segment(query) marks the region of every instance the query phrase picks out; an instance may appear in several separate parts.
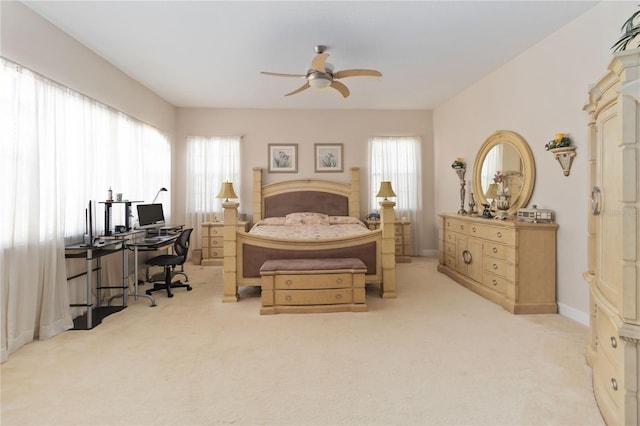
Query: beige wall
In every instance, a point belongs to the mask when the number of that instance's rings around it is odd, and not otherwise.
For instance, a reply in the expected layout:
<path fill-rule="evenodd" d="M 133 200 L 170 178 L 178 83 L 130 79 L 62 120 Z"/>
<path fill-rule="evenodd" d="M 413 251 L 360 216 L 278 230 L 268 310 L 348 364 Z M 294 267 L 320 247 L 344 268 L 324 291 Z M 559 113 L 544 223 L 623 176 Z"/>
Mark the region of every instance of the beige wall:
<path fill-rule="evenodd" d="M 150 124 L 172 136 L 174 132 L 175 108 L 156 94 L 140 84 L 69 36 L 21 3 L 16 1 L 0 1 L 0 52 L 2 56 L 76 91 L 99 101 L 142 121 Z"/>
<path fill-rule="evenodd" d="M 366 202 L 367 198 L 366 188 L 368 172 L 367 159 L 368 137 L 373 136 L 418 136 L 422 137 L 423 191 L 422 195 L 424 210 L 417 216 L 421 219 L 415 226 L 418 252 L 437 249 L 435 230 L 430 225 L 433 221 L 432 199 L 433 176 L 431 172 L 433 165 L 432 120 L 430 111 L 324 110 L 272 110 L 250 109 L 200 109 L 180 108 L 177 113 L 176 138 L 176 178 L 173 183 L 177 193 L 184 193 L 185 184 L 184 161 L 184 144 L 187 136 L 204 135 L 243 135 L 241 150 L 242 171 L 242 184 L 240 188 L 234 185 L 241 202 L 240 211 L 251 215 L 251 172 L 254 167 L 265 168 L 264 183 L 303 178 L 326 179 L 346 182 L 349 178 L 348 170 L 352 167 L 360 167 L 362 176 L 361 211 L 367 212 Z M 298 173 L 267 173 L 267 147 L 269 143 L 298 143 Z M 314 143 L 344 143 L 344 173 L 314 173 Z M 181 220 L 184 209 L 175 208 L 176 220 Z M 184 206 L 184 199 L 173 199 L 177 206 Z"/>
<path fill-rule="evenodd" d="M 620 26 L 638 8 L 634 2 L 602 2 L 549 37 L 434 110 L 435 174 L 450 178 L 440 180 L 435 198 L 435 212 L 456 211 L 458 207 L 457 179 L 449 167 L 455 157 L 464 157 L 471 169 L 477 151 L 485 139 L 497 129 L 514 130 L 527 140 L 533 152 L 537 174 L 534 192 L 530 204 L 555 210 L 558 224 L 557 289 L 561 313 L 588 324 L 588 288 L 582 277 L 586 264 L 587 211 L 589 195 L 587 180 L 587 114 L 582 111 L 589 86 L 604 74 L 611 55 L 610 46 L 618 39 Z M 560 132 L 569 134 L 577 147 L 577 154 L 570 176 L 564 177 L 560 167 L 551 154 L 544 149 L 544 145 Z"/>

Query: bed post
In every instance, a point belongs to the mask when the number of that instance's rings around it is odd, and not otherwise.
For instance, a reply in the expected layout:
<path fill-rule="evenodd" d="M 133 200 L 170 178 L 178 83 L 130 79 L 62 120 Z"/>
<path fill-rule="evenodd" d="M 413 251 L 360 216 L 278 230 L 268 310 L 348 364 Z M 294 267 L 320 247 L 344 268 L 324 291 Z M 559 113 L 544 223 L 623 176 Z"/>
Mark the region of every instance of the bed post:
<path fill-rule="evenodd" d="M 382 271 L 381 298 L 397 298 L 395 278 L 395 268 L 396 264 L 395 259 L 395 212 L 394 210 L 395 202 L 387 200 L 379 202 L 381 218 L 380 221 L 380 227 L 382 230 Z"/>
<path fill-rule="evenodd" d="M 350 183 L 351 181 L 351 188 L 349 202 L 349 216 L 359 218 L 357 219 L 362 219 L 360 216 L 360 178 L 359 167 L 352 167 L 351 170 Z"/>
<path fill-rule="evenodd" d="M 222 203 L 224 209 L 223 220 L 224 224 L 223 239 L 223 251 L 224 255 L 223 266 L 223 298 L 222 302 L 238 302 L 238 289 L 236 277 L 237 265 L 236 259 L 237 257 L 237 239 L 238 217 L 238 210 L 239 202 L 226 201 Z"/>
<path fill-rule="evenodd" d="M 257 223 L 258 221 L 262 219 L 263 206 L 262 205 L 262 168 L 258 167 L 253 167 L 253 187 L 252 191 L 253 201 L 253 224 Z"/>

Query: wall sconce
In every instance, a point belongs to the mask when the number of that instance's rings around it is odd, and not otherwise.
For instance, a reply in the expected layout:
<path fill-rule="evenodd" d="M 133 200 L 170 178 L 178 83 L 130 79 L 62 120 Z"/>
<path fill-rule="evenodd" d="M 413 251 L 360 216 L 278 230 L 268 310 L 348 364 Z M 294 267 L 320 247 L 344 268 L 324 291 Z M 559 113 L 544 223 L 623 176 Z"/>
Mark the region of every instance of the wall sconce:
<path fill-rule="evenodd" d="M 233 198 L 234 199 L 238 198 L 238 197 L 235 193 L 231 182 L 223 182 L 220 191 L 217 195 L 216 198 L 225 198 L 224 202 L 229 202 L 229 198 Z"/>
<path fill-rule="evenodd" d="M 384 197 L 384 201 L 387 201 L 387 197 L 396 197 L 396 195 L 392 188 L 391 183 L 390 181 L 383 181 L 380 183 L 380 187 L 376 197 Z"/>
<path fill-rule="evenodd" d="M 559 133 L 555 135 L 555 139 L 545 145 L 545 149 L 553 153 L 556 159 L 561 166 L 564 176 L 569 176 L 573 160 L 576 155 L 576 147 L 571 145 L 571 139 L 563 133 Z"/>

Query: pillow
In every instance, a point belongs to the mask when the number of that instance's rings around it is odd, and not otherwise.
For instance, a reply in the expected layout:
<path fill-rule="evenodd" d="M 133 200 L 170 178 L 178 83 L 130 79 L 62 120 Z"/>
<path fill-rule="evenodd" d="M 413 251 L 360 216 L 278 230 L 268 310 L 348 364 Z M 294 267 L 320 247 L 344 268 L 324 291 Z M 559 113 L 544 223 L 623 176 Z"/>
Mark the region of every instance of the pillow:
<path fill-rule="evenodd" d="M 358 218 L 349 216 L 330 216 L 329 219 L 330 224 L 334 225 L 339 224 L 362 224 L 362 223 Z"/>
<path fill-rule="evenodd" d="M 285 217 L 270 217 L 268 218 L 264 218 L 257 222 L 254 226 L 270 225 L 273 226 L 281 226 L 285 224 Z"/>
<path fill-rule="evenodd" d="M 285 221 L 285 225 L 289 226 L 296 225 L 329 225 L 329 219 L 328 215 L 320 213 L 308 212 L 304 212 L 300 213 L 291 213 L 287 215 Z"/>

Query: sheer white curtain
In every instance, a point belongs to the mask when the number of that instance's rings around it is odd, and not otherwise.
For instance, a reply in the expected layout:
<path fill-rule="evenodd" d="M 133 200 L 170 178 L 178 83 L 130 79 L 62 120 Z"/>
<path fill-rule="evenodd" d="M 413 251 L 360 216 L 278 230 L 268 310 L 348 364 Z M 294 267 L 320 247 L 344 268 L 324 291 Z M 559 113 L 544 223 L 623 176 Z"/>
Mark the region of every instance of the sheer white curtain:
<path fill-rule="evenodd" d="M 382 181 L 391 181 L 393 189 L 397 196 L 392 200 L 396 202 L 396 219 L 404 218 L 412 222 L 412 252 L 417 254 L 417 216 L 421 210 L 421 183 L 422 179 L 421 168 L 421 138 L 409 136 L 377 136 L 369 139 L 369 191 L 368 204 L 371 211 L 379 211 L 379 200 L 376 196 Z"/>
<path fill-rule="evenodd" d="M 222 221 L 223 216 L 222 200 L 216 198 L 223 182 L 228 181 L 233 183 L 234 190 L 239 197 L 241 185 L 240 160 L 240 146 L 241 136 L 187 136 L 187 173 L 186 225 L 193 228 L 192 241 L 197 248 L 201 248 L 201 223 L 209 221 Z"/>
<path fill-rule="evenodd" d="M 2 143 L 0 159 L 0 180 L 4 186 L 0 213 L 0 358 L 3 363 L 12 352 L 35 339 L 46 339 L 72 327 L 72 313 L 69 302 L 84 302 L 84 278 L 67 282 L 68 268 L 80 266 L 64 259 L 64 243 L 81 241 L 85 228 L 85 208 L 90 200 L 104 200 L 110 185 L 114 192 L 122 192 L 125 198 L 135 199 L 153 191 L 170 180 L 170 144 L 168 138 L 155 129 L 0 57 L 0 139 Z M 103 217 L 100 209 L 95 216 Z M 98 220 L 99 230 L 103 221 Z"/>

